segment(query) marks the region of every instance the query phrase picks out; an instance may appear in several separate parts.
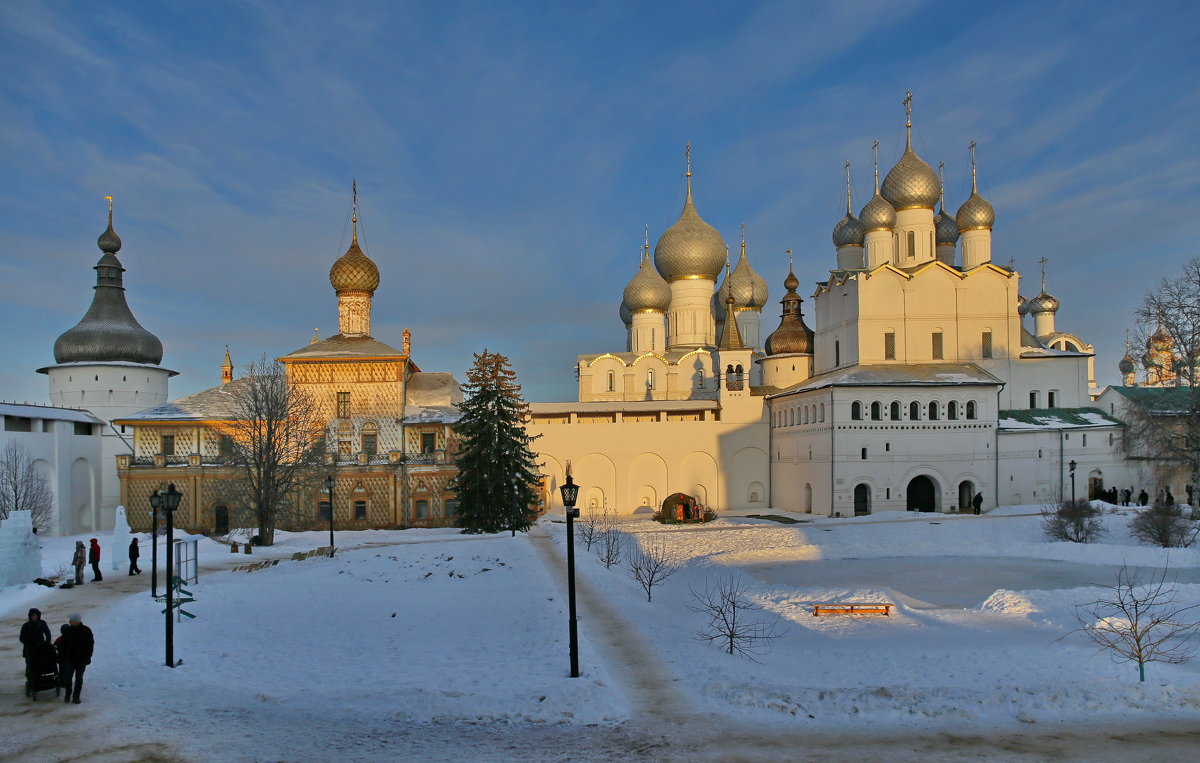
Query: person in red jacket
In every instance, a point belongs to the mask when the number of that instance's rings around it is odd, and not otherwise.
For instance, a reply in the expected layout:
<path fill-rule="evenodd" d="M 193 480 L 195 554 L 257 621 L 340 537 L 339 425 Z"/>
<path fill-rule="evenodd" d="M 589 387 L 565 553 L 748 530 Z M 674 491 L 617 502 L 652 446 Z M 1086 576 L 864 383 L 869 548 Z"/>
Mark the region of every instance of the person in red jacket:
<path fill-rule="evenodd" d="M 96 538 L 91 538 L 88 559 L 94 574 L 93 582 L 102 581 L 103 579 L 99 566 L 100 562 L 101 552 L 100 546 Z"/>

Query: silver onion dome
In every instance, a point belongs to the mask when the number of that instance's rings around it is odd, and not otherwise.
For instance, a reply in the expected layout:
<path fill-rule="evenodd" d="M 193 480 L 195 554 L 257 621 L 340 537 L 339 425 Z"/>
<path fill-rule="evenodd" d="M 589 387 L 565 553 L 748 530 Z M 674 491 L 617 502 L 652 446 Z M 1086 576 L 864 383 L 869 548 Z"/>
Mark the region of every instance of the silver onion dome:
<path fill-rule="evenodd" d="M 103 254 L 95 267 L 97 278 L 92 302 L 86 314 L 78 324 L 58 337 L 54 346 L 55 363 L 98 362 L 130 362 L 158 365 L 162 359 L 163 349 L 161 341 L 153 334 L 142 327 L 133 315 L 126 301 L 123 284 L 123 267 L 116 255 L 122 242 L 113 229 L 110 205 L 108 227 L 97 242 Z"/>
<path fill-rule="evenodd" d="M 859 219 L 848 212 L 838 223 L 833 230 L 832 239 L 835 247 L 839 248 L 849 245 L 863 246 L 866 231 Z"/>
<path fill-rule="evenodd" d="M 766 304 L 768 297 L 767 285 L 764 279 L 752 269 L 746 255 L 743 245 L 738 263 L 731 273 L 725 286 L 717 292 L 723 295 L 727 293 L 733 297 L 735 309 L 755 309 L 761 311 Z"/>
<path fill-rule="evenodd" d="M 627 326 L 631 325 L 632 321 L 632 313 L 628 305 L 623 300 L 620 305 L 619 312 L 620 317 L 623 323 Z"/>
<path fill-rule="evenodd" d="M 1017 309 L 1020 316 L 1026 315 L 1029 311 L 1029 306 L 1028 301 L 1023 295 L 1018 295 L 1017 302 Z"/>
<path fill-rule="evenodd" d="M 717 231 L 700 217 L 694 205 L 689 176 L 685 202 L 680 218 L 658 240 L 654 253 L 654 264 L 658 271 L 667 282 L 689 278 L 701 278 L 716 281 L 727 256 L 727 248 L 723 239 Z"/>
<path fill-rule="evenodd" d="M 933 209 L 939 198 L 941 187 L 936 172 L 913 151 L 910 142 L 899 162 L 887 173 L 881 188 L 881 195 L 897 210 L 920 208 Z"/>
<path fill-rule="evenodd" d="M 966 201 L 960 206 L 955 217 L 956 224 L 960 232 L 971 230 L 984 229 L 989 230 L 993 228 L 995 220 L 995 211 L 991 204 L 980 196 L 977 191 L 973 191 Z"/>
<path fill-rule="evenodd" d="M 671 300 L 671 290 L 667 283 L 652 266 L 648 257 L 643 257 L 638 272 L 625 287 L 623 305 L 632 312 L 639 312 L 645 310 L 653 310 L 664 312 L 669 308 Z"/>
<path fill-rule="evenodd" d="M 890 230 L 894 227 L 896 219 L 895 208 L 877 192 L 861 210 L 858 218 L 866 234 L 876 230 Z"/>
<path fill-rule="evenodd" d="M 959 239 L 959 230 L 955 218 L 947 215 L 943 209 L 936 215 L 934 219 L 936 242 L 939 245 L 955 245 Z"/>
<path fill-rule="evenodd" d="M 1027 302 L 1027 312 L 1034 314 L 1046 312 L 1055 313 L 1059 310 L 1060 306 L 1059 300 L 1046 292 L 1043 291 Z"/>

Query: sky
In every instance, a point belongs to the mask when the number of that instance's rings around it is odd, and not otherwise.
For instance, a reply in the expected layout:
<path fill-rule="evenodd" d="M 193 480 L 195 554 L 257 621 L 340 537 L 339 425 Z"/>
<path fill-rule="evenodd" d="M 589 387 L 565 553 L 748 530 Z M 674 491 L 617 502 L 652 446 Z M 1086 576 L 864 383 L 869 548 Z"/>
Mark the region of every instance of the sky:
<path fill-rule="evenodd" d="M 575 400 L 574 356 L 625 348 L 618 310 L 624 286 L 635 273 L 645 224 L 653 241 L 678 218 L 684 195 L 684 145 L 691 141 L 697 210 L 736 249 L 743 222 L 750 261 L 772 288 L 763 335 L 776 325 L 789 248 L 805 295 L 837 264 L 829 234 L 844 210 L 843 161 L 851 160 L 856 210 L 872 195 L 871 142 L 878 138 L 883 173 L 904 150 L 904 92 L 913 91 L 914 148 L 930 165 L 946 162 L 946 200 L 952 212 L 970 193 L 969 141 L 977 140 L 980 191 L 996 208 L 992 257 L 1021 271 L 1025 296 L 1038 293 L 1038 259 L 1046 257 L 1046 288 L 1062 302 L 1056 326 L 1095 344 L 1100 385 L 1115 383 L 1126 331 L 1142 295 L 1200 251 L 1199 53 L 1200 6 L 1193 2 L 727 2 L 59 2 L 0 3 L 0 224 L 12 238 L 0 259 L 3 335 L 0 400 L 46 402 L 54 339 L 81 319 L 90 301 L 109 195 L 113 196 L 128 300 L 139 322 L 162 339 L 174 398 L 217 385 L 226 343 L 238 367 L 263 355 L 275 357 L 337 332 L 337 311 L 327 269 L 349 246 L 352 179 L 359 185 L 360 240 L 381 271 L 371 334 L 397 348 L 407 327 L 418 366 L 464 378 L 473 354 L 486 348 L 509 356 L 530 401 Z"/>

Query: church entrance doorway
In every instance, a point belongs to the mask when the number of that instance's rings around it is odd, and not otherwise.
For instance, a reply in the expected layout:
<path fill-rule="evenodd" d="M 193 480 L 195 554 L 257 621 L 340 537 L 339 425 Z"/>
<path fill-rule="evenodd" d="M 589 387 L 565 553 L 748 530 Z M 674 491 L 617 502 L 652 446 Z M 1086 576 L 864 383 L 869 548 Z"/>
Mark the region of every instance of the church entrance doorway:
<path fill-rule="evenodd" d="M 223 536 L 229 534 L 229 512 L 228 507 L 223 504 L 218 504 L 214 509 L 214 535 Z"/>
<path fill-rule="evenodd" d="M 969 481 L 964 481 L 960 484 L 958 494 L 958 511 L 961 513 L 974 513 L 972 502 L 976 491 L 973 482 Z"/>
<path fill-rule="evenodd" d="M 1100 498 L 1104 488 L 1104 482 L 1101 470 L 1095 469 L 1090 472 L 1088 479 L 1088 493 L 1089 499 L 1095 499 Z"/>
<path fill-rule="evenodd" d="M 907 509 L 911 511 L 932 512 L 937 510 L 936 500 L 937 496 L 937 486 L 929 476 L 919 475 L 911 480 L 907 488 Z"/>
<path fill-rule="evenodd" d="M 870 515 L 870 487 L 864 483 L 859 483 L 854 490 L 854 512 L 855 516 Z"/>

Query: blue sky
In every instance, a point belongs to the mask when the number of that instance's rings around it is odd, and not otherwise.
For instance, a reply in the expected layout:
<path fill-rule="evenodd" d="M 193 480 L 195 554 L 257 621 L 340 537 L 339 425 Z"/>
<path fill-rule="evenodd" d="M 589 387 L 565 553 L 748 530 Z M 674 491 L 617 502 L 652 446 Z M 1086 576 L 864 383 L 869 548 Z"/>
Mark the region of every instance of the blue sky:
<path fill-rule="evenodd" d="M 994 259 L 1014 259 L 1029 297 L 1037 292 L 1038 258 L 1048 257 L 1047 288 L 1063 301 L 1057 326 L 1096 344 L 1100 383 L 1112 383 L 1133 309 L 1144 292 L 1196 254 L 1200 200 L 1200 57 L 1194 45 L 1200 10 L 1195 2 L 814 3 L 208 2 L 6 3 L 0 18 L 0 224 L 10 237 L 1 260 L 5 363 L 0 369 L 0 399 L 44 401 L 54 338 L 80 320 L 90 300 L 107 195 L 114 195 L 129 301 L 140 322 L 163 339 L 173 398 L 217 384 L 225 343 L 239 366 L 263 353 L 278 356 L 336 330 L 336 304 L 326 273 L 348 244 L 351 179 L 359 181 L 362 243 L 383 274 L 374 302 L 373 335 L 396 346 L 410 327 L 414 358 L 424 370 L 462 373 L 483 347 L 509 355 L 531 400 L 573 400 L 575 354 L 622 349 L 621 290 L 635 272 L 644 223 L 654 239 L 676 219 L 683 201 L 683 143 L 692 141 L 697 207 L 733 246 L 744 221 L 751 261 L 779 299 L 790 248 L 805 292 L 836 263 L 829 235 L 843 207 L 842 162 L 853 161 L 856 209 L 871 193 L 870 145 L 878 137 L 885 172 L 903 151 L 903 92 L 912 89 L 915 148 L 929 163 L 947 162 L 947 205 L 955 210 L 969 192 L 968 141 L 978 140 L 981 192 L 997 207 Z M 773 308 L 763 315 L 769 331 L 778 321 Z"/>

